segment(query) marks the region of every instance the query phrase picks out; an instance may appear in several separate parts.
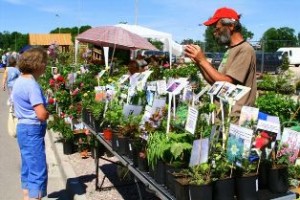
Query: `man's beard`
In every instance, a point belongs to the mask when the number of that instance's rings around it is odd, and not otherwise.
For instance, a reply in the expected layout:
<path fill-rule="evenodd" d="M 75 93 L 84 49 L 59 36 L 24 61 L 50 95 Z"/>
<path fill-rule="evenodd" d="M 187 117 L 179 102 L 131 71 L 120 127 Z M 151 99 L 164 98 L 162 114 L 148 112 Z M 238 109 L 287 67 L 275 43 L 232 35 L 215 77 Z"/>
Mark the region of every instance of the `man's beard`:
<path fill-rule="evenodd" d="M 215 36 L 215 38 L 217 42 L 217 43 L 222 45 L 229 46 L 231 41 L 231 39 L 230 30 L 228 29 L 223 29 L 221 33 Z"/>

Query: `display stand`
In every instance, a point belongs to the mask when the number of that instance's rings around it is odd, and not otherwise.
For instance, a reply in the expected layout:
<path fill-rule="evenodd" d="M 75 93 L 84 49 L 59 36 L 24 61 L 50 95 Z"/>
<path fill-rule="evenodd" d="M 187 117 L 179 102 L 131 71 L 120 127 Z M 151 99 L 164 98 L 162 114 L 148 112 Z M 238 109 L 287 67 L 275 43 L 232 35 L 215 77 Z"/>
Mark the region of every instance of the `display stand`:
<path fill-rule="evenodd" d="M 116 152 L 112 150 L 111 142 L 106 141 L 102 136 L 100 133 L 97 133 L 86 124 L 84 124 L 97 139 L 102 145 L 116 157 L 117 157 L 120 162 L 134 175 L 134 181 L 137 187 L 139 195 L 139 199 L 142 200 L 142 196 L 138 182 L 138 180 L 143 183 L 146 187 L 153 191 L 156 196 L 164 200 L 175 200 L 176 198 L 169 193 L 168 190 L 161 185 L 156 182 L 147 172 L 143 172 L 138 169 L 134 167 L 133 162 L 126 156 L 122 156 Z M 98 189 L 100 188 L 98 179 L 99 175 L 99 161 L 100 157 L 98 153 L 96 153 L 95 160 L 95 169 L 96 179 L 95 188 Z"/>
<path fill-rule="evenodd" d="M 147 172 L 143 172 L 138 169 L 134 167 L 133 162 L 126 156 L 122 156 L 116 152 L 112 150 L 111 142 L 104 139 L 100 133 L 97 133 L 86 124 L 84 124 L 97 139 L 102 145 L 116 157 L 117 157 L 120 162 L 134 175 L 134 181 L 137 187 L 139 195 L 139 199 L 142 200 L 142 196 L 139 184 L 138 185 L 138 180 L 144 184 L 148 188 L 153 191 L 156 196 L 163 200 L 176 200 L 176 198 L 172 195 L 169 192 L 163 185 L 157 183 Z M 274 194 L 267 190 L 259 190 L 259 200 L 293 200 L 299 195 L 296 195 L 295 191 L 289 191 L 284 194 Z M 98 177 L 99 177 L 99 158 L 103 159 L 96 150 L 95 157 L 95 169 L 96 179 L 95 186 L 96 190 L 100 189 Z M 112 161 L 109 162 L 119 164 Z"/>

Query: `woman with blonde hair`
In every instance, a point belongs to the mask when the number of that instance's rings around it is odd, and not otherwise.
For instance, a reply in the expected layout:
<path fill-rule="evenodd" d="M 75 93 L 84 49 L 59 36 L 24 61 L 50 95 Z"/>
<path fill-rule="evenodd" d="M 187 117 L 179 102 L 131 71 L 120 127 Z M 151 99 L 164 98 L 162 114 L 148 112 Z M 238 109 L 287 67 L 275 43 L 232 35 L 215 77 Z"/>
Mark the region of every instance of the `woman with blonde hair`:
<path fill-rule="evenodd" d="M 12 92 L 12 99 L 13 101 L 15 114 L 18 119 L 17 130 L 17 137 L 21 155 L 21 180 L 23 192 L 23 200 L 36 199 L 40 199 L 47 195 L 47 182 L 48 178 L 44 139 L 46 131 L 46 121 L 49 117 L 49 113 L 46 109 L 46 101 L 41 88 L 38 83 L 37 80 L 45 71 L 47 63 L 47 54 L 45 50 L 41 48 L 33 48 L 24 52 L 21 56 L 18 64 L 21 74 L 15 83 Z"/>

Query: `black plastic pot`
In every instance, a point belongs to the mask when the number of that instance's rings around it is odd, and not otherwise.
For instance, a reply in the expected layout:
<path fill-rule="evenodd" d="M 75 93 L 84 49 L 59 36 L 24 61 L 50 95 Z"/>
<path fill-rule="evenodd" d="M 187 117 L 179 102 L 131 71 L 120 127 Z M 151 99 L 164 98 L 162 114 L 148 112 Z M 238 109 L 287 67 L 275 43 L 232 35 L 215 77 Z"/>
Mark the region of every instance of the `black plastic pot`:
<path fill-rule="evenodd" d="M 209 184 L 205 185 L 189 185 L 189 190 L 190 200 L 212 200 L 212 184 Z"/>
<path fill-rule="evenodd" d="M 221 179 L 213 182 L 213 199 L 216 200 L 234 200 L 235 192 L 235 178 L 229 178 L 225 179 Z"/>
<path fill-rule="evenodd" d="M 127 155 L 125 156 L 129 155 L 129 139 L 128 137 L 120 136 L 118 138 L 119 143 L 119 147 L 117 151 L 120 155 Z"/>
<path fill-rule="evenodd" d="M 166 173 L 166 186 L 172 195 L 175 195 L 175 190 L 176 192 L 175 185 L 175 179 L 181 178 L 185 175 L 178 173 L 176 173 L 180 171 L 180 169 L 174 169 L 170 168 L 172 169 L 168 169 Z"/>
<path fill-rule="evenodd" d="M 189 187 L 187 178 L 177 178 L 176 180 L 175 178 L 174 184 L 175 182 L 174 188 L 175 186 L 175 194 L 176 200 L 188 200 L 190 199 L 189 194 Z"/>
<path fill-rule="evenodd" d="M 271 168 L 271 164 L 268 162 L 261 162 L 259 168 L 258 181 L 258 185 L 259 189 L 267 189 L 268 187 L 268 174 Z"/>
<path fill-rule="evenodd" d="M 156 165 L 154 169 L 154 177 L 155 181 L 159 184 L 161 184 L 165 185 L 166 183 L 166 166 L 164 162 L 160 160 L 159 160 Z"/>
<path fill-rule="evenodd" d="M 66 155 L 70 155 L 74 153 L 74 145 L 72 141 L 64 141 L 63 144 L 63 153 Z"/>
<path fill-rule="evenodd" d="M 289 188 L 288 173 L 288 168 L 286 167 L 281 167 L 283 168 L 275 169 L 270 169 L 268 175 L 268 186 L 269 190 L 273 193 L 285 193 L 287 192 Z"/>
<path fill-rule="evenodd" d="M 258 179 L 257 175 L 252 175 L 254 176 L 241 177 L 237 177 L 236 180 L 236 191 L 237 199 L 240 200 L 258 200 Z"/>
<path fill-rule="evenodd" d="M 132 142 L 133 141 L 129 141 L 129 156 L 128 154 L 129 158 L 133 161 L 133 166 L 137 167 L 138 165 L 138 155 L 139 157 L 138 153 L 139 153 L 137 148 L 135 148 L 135 147 Z"/>
<path fill-rule="evenodd" d="M 143 158 L 139 156 L 138 157 L 138 169 L 143 172 L 147 172 L 149 171 L 149 167 L 148 163 L 147 158 Z"/>
<path fill-rule="evenodd" d="M 112 138 L 111 144 L 112 146 L 112 150 L 116 152 L 118 152 L 119 146 L 120 146 L 119 143 L 119 139 L 117 134 L 115 133 L 113 133 Z"/>

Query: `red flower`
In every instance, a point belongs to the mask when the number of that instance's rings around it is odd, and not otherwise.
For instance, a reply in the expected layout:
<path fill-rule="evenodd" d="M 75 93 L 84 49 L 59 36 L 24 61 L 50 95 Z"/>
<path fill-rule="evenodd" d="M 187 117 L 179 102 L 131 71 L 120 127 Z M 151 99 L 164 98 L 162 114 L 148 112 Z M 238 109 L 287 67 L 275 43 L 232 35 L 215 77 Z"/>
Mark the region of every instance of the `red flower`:
<path fill-rule="evenodd" d="M 54 104 L 55 103 L 55 99 L 53 98 L 49 98 L 48 100 L 48 104 Z"/>
<path fill-rule="evenodd" d="M 51 87 L 55 86 L 55 80 L 54 79 L 50 79 L 49 82 L 49 84 Z"/>
<path fill-rule="evenodd" d="M 59 75 L 56 79 L 57 82 L 60 83 L 64 83 L 65 81 L 63 76 Z"/>

